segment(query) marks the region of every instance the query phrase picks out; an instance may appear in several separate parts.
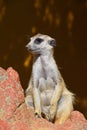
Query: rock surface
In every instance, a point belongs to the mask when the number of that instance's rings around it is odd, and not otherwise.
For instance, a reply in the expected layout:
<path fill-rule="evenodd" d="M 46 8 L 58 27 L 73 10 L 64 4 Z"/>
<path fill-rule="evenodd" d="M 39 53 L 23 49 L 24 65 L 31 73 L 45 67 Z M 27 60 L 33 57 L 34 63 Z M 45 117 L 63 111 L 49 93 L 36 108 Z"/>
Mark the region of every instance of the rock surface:
<path fill-rule="evenodd" d="M 87 121 L 83 115 L 83 114 L 77 111 L 73 111 L 71 114 L 70 118 L 62 125 L 55 125 L 49 122 L 42 118 L 36 118 L 33 113 L 35 112 L 31 109 L 27 109 L 25 102 L 24 96 L 24 92 L 20 83 L 19 75 L 18 74 L 15 70 L 10 67 L 6 70 L 5 70 L 2 68 L 0 68 L 0 130 L 87 130 Z"/>

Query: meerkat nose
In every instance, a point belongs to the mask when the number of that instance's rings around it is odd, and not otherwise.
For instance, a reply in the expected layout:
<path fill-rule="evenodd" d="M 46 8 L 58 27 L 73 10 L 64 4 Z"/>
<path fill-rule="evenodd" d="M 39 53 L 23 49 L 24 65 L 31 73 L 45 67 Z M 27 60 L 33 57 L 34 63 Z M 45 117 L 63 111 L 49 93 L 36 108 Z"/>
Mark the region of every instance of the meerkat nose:
<path fill-rule="evenodd" d="M 25 48 L 29 47 L 28 43 L 25 47 L 27 47 Z"/>
<path fill-rule="evenodd" d="M 31 47 L 28 43 L 26 46 L 26 48 L 31 49 Z"/>
<path fill-rule="evenodd" d="M 27 51 L 31 51 L 31 47 L 28 43 L 26 46 L 26 48 L 29 50 Z"/>

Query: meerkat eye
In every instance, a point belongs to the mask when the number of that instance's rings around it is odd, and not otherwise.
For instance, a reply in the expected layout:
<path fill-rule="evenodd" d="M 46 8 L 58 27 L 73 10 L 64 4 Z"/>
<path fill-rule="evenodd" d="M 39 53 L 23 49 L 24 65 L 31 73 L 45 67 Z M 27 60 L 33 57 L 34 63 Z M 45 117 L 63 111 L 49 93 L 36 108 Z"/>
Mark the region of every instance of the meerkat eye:
<path fill-rule="evenodd" d="M 36 38 L 34 42 L 35 44 L 39 44 L 44 41 L 42 40 L 44 39 L 38 38 L 37 39 Z"/>

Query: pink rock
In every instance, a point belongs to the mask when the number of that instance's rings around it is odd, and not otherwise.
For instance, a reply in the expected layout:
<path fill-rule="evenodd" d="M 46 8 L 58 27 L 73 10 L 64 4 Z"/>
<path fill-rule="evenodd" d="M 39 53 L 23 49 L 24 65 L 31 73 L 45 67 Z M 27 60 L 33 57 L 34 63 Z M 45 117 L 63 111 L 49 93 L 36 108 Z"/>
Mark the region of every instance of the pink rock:
<path fill-rule="evenodd" d="M 74 111 L 72 112 L 70 117 L 64 124 L 60 125 L 59 124 L 57 125 L 53 124 L 42 118 L 37 118 L 34 116 L 34 112 L 32 108 L 27 109 L 24 99 L 24 92 L 20 83 L 20 81 L 18 73 L 11 67 L 7 69 L 7 71 L 2 68 L 0 68 L 0 130 L 87 130 L 87 121 L 82 113 L 78 112 L 79 111 Z"/>
<path fill-rule="evenodd" d="M 8 76 L 17 82 L 20 82 L 19 76 L 17 72 L 11 67 L 10 66 L 7 70 Z"/>
<path fill-rule="evenodd" d="M 0 130 L 11 130 L 10 127 L 7 122 L 5 122 L 1 120 L 0 121 Z"/>
<path fill-rule="evenodd" d="M 6 71 L 0 68 L 0 101 L 1 99 L 0 106 L 1 115 L 0 113 L 0 119 L 3 119 L 5 121 L 6 119 L 6 121 L 13 117 L 15 111 L 19 105 L 23 102 L 24 102 L 24 95 L 22 87 L 20 84 L 19 77 L 16 71 L 11 68 L 7 68 L 9 69 Z"/>

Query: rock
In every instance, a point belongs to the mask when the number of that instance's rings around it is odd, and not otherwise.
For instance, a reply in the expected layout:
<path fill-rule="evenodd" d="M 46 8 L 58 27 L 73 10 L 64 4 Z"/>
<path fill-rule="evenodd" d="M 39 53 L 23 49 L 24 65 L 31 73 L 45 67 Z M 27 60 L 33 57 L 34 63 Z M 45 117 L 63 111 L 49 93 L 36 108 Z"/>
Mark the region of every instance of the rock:
<path fill-rule="evenodd" d="M 21 105 L 23 101 L 24 103 L 24 93 L 22 87 L 20 83 L 19 77 L 16 71 L 15 72 L 12 68 L 8 68 L 8 70 L 6 71 L 1 68 L 0 69 L 0 101 L 1 99 L 0 106 L 0 119 L 3 119 L 5 121 L 9 120 L 13 117 L 14 113 L 16 110 L 19 105 L 20 107 L 20 103 Z"/>
<path fill-rule="evenodd" d="M 0 68 L 0 130 L 87 130 L 87 121 L 83 115 L 83 114 L 77 111 L 74 111 L 72 112 L 70 117 L 64 124 L 60 125 L 59 124 L 57 125 L 53 124 L 42 118 L 37 118 L 34 116 L 34 112 L 33 109 L 29 108 L 27 108 L 25 103 L 24 92 L 22 86 L 21 87 L 19 76 L 17 72 L 10 67 L 6 70 L 5 70 L 2 68 Z"/>
<path fill-rule="evenodd" d="M 7 122 L 0 120 L 0 130 L 11 130 L 10 127 Z"/>

